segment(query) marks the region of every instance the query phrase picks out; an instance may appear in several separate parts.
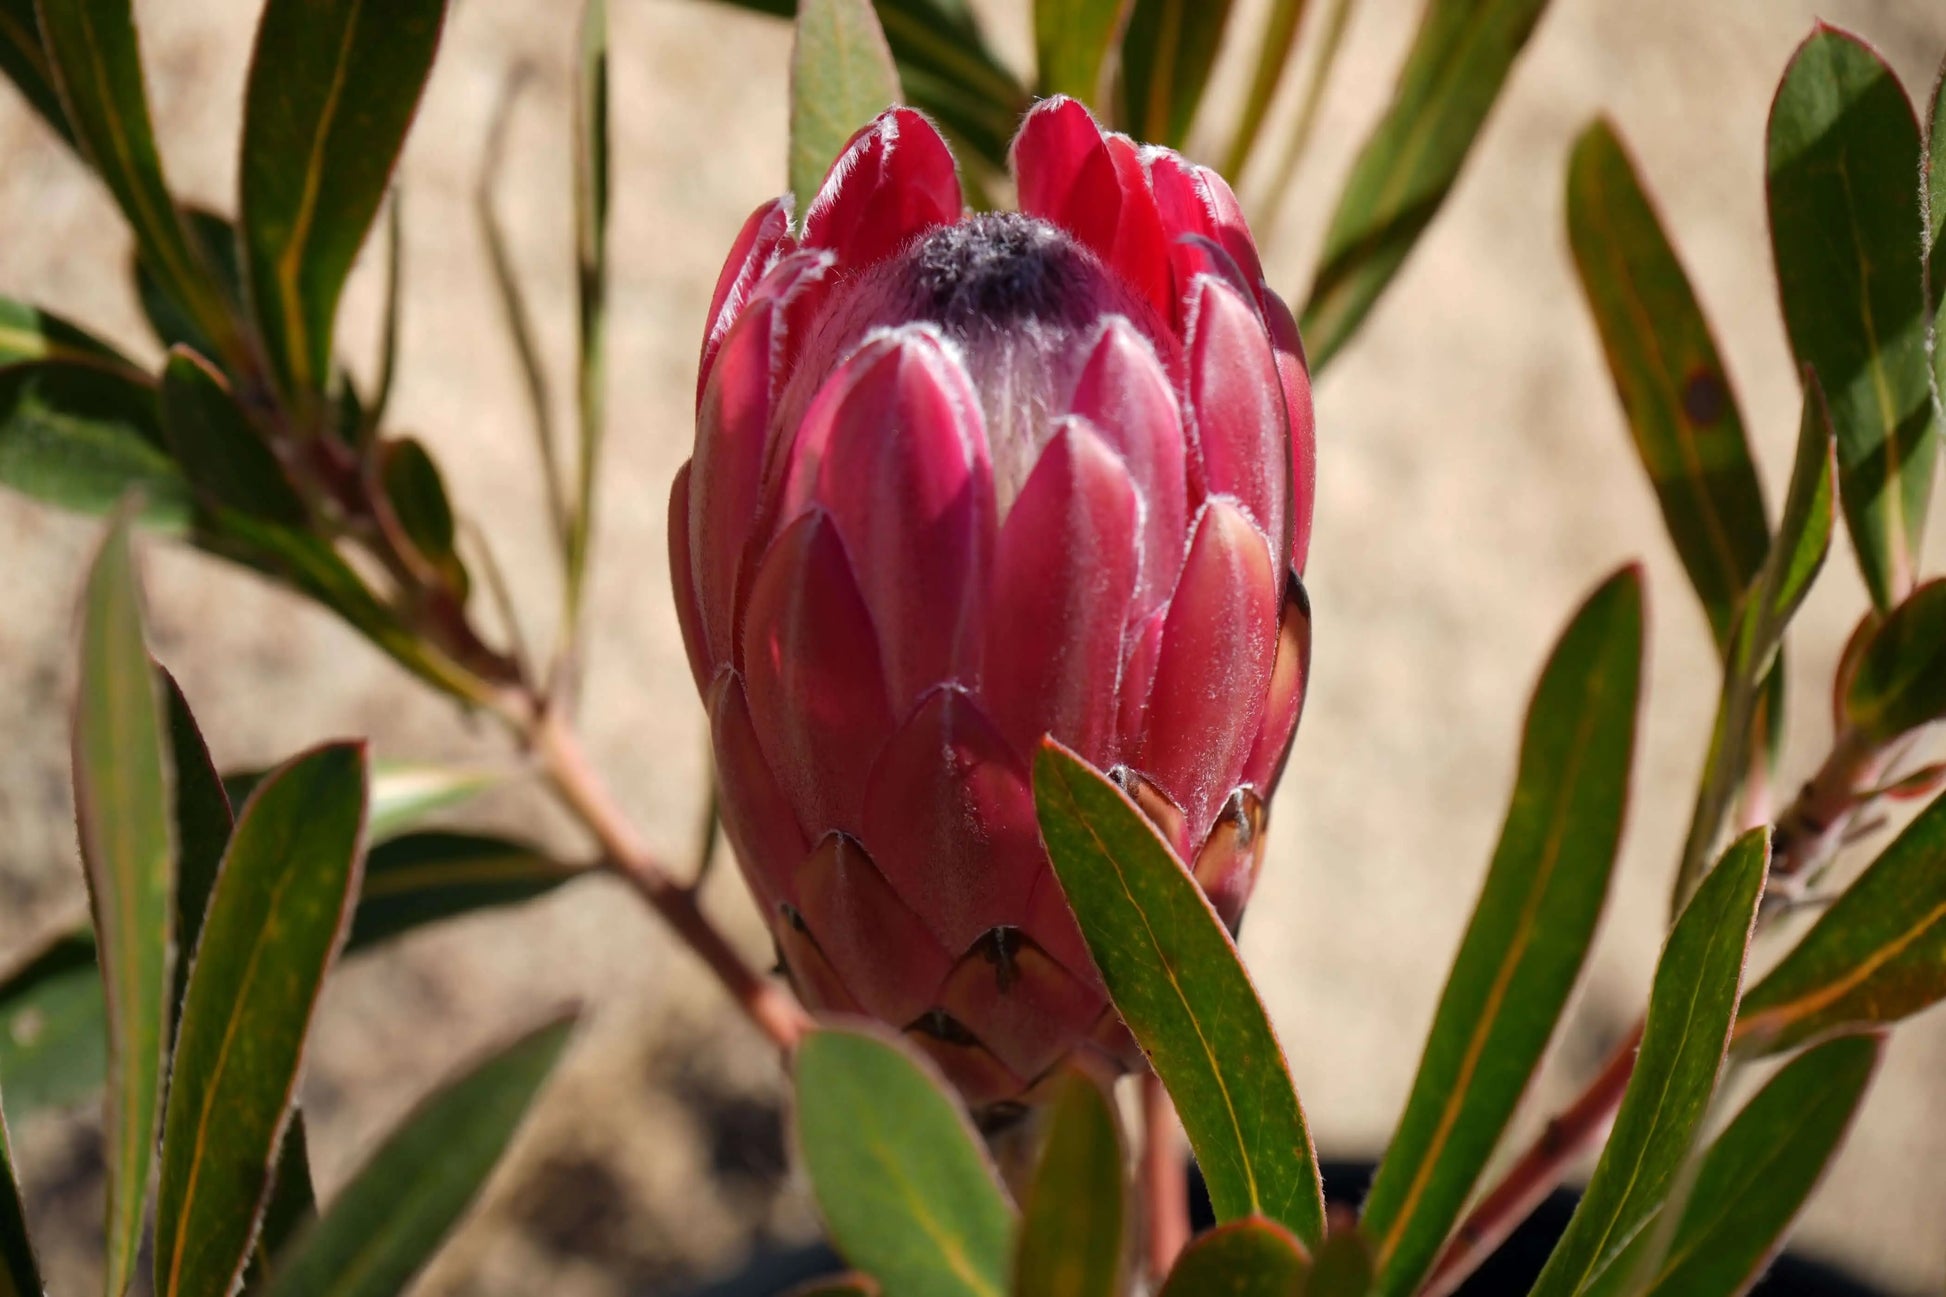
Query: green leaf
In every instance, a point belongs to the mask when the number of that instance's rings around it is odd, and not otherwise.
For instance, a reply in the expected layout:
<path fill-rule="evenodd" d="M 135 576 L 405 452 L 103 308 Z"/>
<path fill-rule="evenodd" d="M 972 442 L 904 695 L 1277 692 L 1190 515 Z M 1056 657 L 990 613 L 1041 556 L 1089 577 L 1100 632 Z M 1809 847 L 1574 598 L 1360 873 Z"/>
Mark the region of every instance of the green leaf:
<path fill-rule="evenodd" d="M 1375 1291 L 1376 1273 L 1376 1256 L 1368 1236 L 1360 1229 L 1340 1229 L 1328 1236 L 1316 1251 L 1308 1280 L 1303 1290 L 1303 1297 L 1366 1297 Z"/>
<path fill-rule="evenodd" d="M 291 1107 L 306 1037 L 326 973 L 343 941 L 360 878 L 366 805 L 366 759 L 362 744 L 332 744 L 295 759 L 268 778 L 243 806 L 215 884 L 185 996 L 165 1116 L 155 1229 L 155 1291 L 159 1297 L 230 1293 L 240 1280 L 269 1197 L 272 1169 Z"/>
<path fill-rule="evenodd" d="M 1741 836 L 1704 880 L 1672 928 L 1656 967 L 1640 1050 L 1611 1132 L 1583 1197 L 1534 1288 L 1532 1297 L 1587 1293 L 1654 1217 L 1688 1158 L 1714 1093 L 1736 1012 L 1739 986 L 1768 864 L 1770 832 L 1766 826 Z"/>
<path fill-rule="evenodd" d="M 1544 11 L 1548 0 L 1430 0 L 1387 111 L 1360 151 L 1327 230 L 1320 265 L 1300 320 L 1313 373 L 1321 370 L 1357 330 L 1447 196 L 1517 57 Z"/>
<path fill-rule="evenodd" d="M 1780 1249 L 1792 1223 L 1840 1147 L 1877 1066 L 1884 1042 L 1874 1035 L 1839 1038 L 1802 1054 L 1779 1071 L 1744 1107 L 1704 1155 L 1668 1250 L 1651 1274 L 1637 1272 L 1632 1290 L 1648 1297 L 1733 1297 L 1747 1291 Z M 1644 1229 L 1637 1240 L 1647 1240 L 1657 1231 Z"/>
<path fill-rule="evenodd" d="M 1641 573 L 1631 566 L 1610 579 L 1591 596 L 1557 643 L 1528 711 L 1512 798 L 1491 867 L 1442 995 L 1407 1105 L 1363 1207 L 1362 1228 L 1373 1239 L 1383 1294 L 1411 1294 L 1429 1270 L 1537 1069 L 1585 961 L 1607 893 L 1624 818 L 1640 697 L 1643 632 Z"/>
<path fill-rule="evenodd" d="M 893 1294 L 925 1294 L 929 1297 L 1000 1297 L 1005 1292 L 1015 1224 L 1013 1213 L 966 1118 L 933 1069 L 897 1039 L 862 1027 L 818 1029 L 804 1039 L 794 1058 L 796 1143 L 834 1245 L 848 1261 L 877 1277 Z"/>
<path fill-rule="evenodd" d="M 5 1118 L 0 1114 L 0 1297 L 41 1297 L 44 1292 L 37 1262 L 28 1233 L 21 1193 L 13 1170 Z"/>
<path fill-rule="evenodd" d="M 1922 193 L 1925 212 L 1923 240 L 1928 291 L 1928 347 L 1933 361 L 1933 397 L 1935 408 L 1935 441 L 1946 432 L 1946 346 L 1940 337 L 1942 308 L 1946 306 L 1946 62 L 1935 80 L 1928 116 L 1926 178 Z"/>
<path fill-rule="evenodd" d="M 79 682 L 73 729 L 73 773 L 77 823 L 105 989 L 109 1086 L 104 1138 L 108 1171 L 106 1282 L 109 1297 L 127 1290 L 141 1240 L 168 1037 L 176 850 L 164 718 L 145 641 L 128 517 L 118 513 L 91 571 L 83 604 Z"/>
<path fill-rule="evenodd" d="M 1077 1070 L 1061 1081 L 1048 1111 L 1045 1142 L 1025 1199 L 1011 1297 L 1119 1297 L 1124 1262 L 1126 1202 L 1123 1142 L 1114 1109 L 1099 1083 Z"/>
<path fill-rule="evenodd" d="M 173 819 L 178 847 L 175 911 L 177 944 L 183 953 L 194 951 L 233 825 L 231 805 L 180 686 L 166 670 L 156 667 L 165 699 L 173 774 Z M 172 1007 L 180 1006 L 186 989 L 189 960 L 178 960 Z"/>
<path fill-rule="evenodd" d="M 17 1121 L 40 1109 L 71 1106 L 98 1093 L 107 1070 L 107 1031 L 103 987 L 96 968 L 94 936 L 86 927 L 59 934 L 27 956 L 0 981 L 0 1080 L 5 1083 L 8 1108 Z"/>
<path fill-rule="evenodd" d="M 1143 141 L 1181 148 L 1203 97 L 1232 7 L 1231 0 L 1135 0 L 1122 42 L 1121 69 L 1124 109 L 1122 115 L 1132 134 Z"/>
<path fill-rule="evenodd" d="M 191 514 L 188 485 L 162 445 L 154 389 L 145 382 L 86 363 L 44 361 L 0 367 L 0 484 L 46 504 L 83 514 L 104 515 L 130 493 L 138 493 L 143 503 L 142 522 L 165 533 L 185 530 Z"/>
<path fill-rule="evenodd" d="M 1853 881 L 1794 947 L 1745 997 L 1737 1027 L 1738 1048 L 1743 1053 L 1771 1053 L 1851 1028 L 1892 1023 L 1946 999 L 1946 795 L 1935 800 Z"/>
<path fill-rule="evenodd" d="M 1177 1108 L 1204 1174 L 1218 1220 L 1266 1215 L 1311 1244 L 1324 1235 L 1323 1199 L 1310 1134 L 1276 1036 L 1228 932 L 1191 876 L 1142 814 L 1115 785 L 1070 751 L 1047 739 L 1036 757 L 1034 787 L 1040 825 L 1053 867 L 1115 1006 L 1167 1088 Z"/>
<path fill-rule="evenodd" d="M 222 530 L 222 511 L 233 511 L 296 530 L 308 526 L 309 512 L 284 468 L 232 396 L 224 379 L 200 356 L 180 345 L 171 349 L 162 377 L 160 400 L 164 435 L 175 461 L 199 497 L 218 515 L 207 525 Z"/>
<path fill-rule="evenodd" d="M 1104 72 L 1110 52 L 1115 48 L 1135 0 L 1034 0 L 1034 21 L 1039 93 L 1046 96 L 1065 95 L 1081 100 L 1099 112 L 1107 107 Z"/>
<path fill-rule="evenodd" d="M 1299 1291 L 1309 1271 L 1309 1259 L 1301 1243 L 1278 1223 L 1262 1216 L 1245 1216 L 1220 1225 L 1192 1240 L 1175 1262 L 1157 1297 L 1203 1297 L 1219 1293 L 1229 1297 L 1290 1297 Z"/>
<path fill-rule="evenodd" d="M 1844 719 L 1877 745 L 1885 743 L 1946 716 L 1946 579 L 1936 579 L 1918 587 L 1871 630 L 1844 692 L 1843 707 Z"/>
<path fill-rule="evenodd" d="M 828 170 L 854 133 L 888 107 L 902 100 L 899 78 L 886 38 L 869 0 L 800 0 L 791 59 L 789 176 L 798 214 L 806 213 Z"/>
<path fill-rule="evenodd" d="M 132 0 L 38 0 L 42 44 L 77 147 L 106 185 L 128 222 L 143 255 L 174 299 L 189 306 L 205 333 L 227 346 L 234 336 L 234 326 L 223 305 L 209 266 L 200 259 L 166 182 L 149 115 Z"/>
<path fill-rule="evenodd" d="M 1833 434 L 1815 374 L 1805 374 L 1804 403 L 1790 485 L 1778 529 L 1763 568 L 1739 612 L 1725 659 L 1712 735 L 1673 891 L 1673 908 L 1680 908 L 1701 876 L 1720 838 L 1728 812 L 1749 770 L 1753 732 L 1781 719 L 1782 660 L 1780 654 L 1784 633 L 1825 562 L 1836 520 L 1836 464 Z"/>
<path fill-rule="evenodd" d="M 61 138 L 72 145 L 73 139 L 41 40 L 34 0 L 0 0 L 0 70 L 15 86 L 28 103 Z"/>
<path fill-rule="evenodd" d="M 59 316 L 9 298 L 0 297 L 0 367 L 36 360 L 60 360 L 114 369 L 131 376 L 140 375 L 135 366 L 107 344 Z M 5 12 L 0 7 L 0 30 L 4 30 Z"/>
<path fill-rule="evenodd" d="M 382 760 L 372 763 L 367 834 L 369 844 L 376 846 L 419 826 L 438 813 L 459 806 L 506 781 L 507 773 L 490 767 Z M 240 804 L 270 772 L 263 770 L 233 771 L 222 778 L 232 805 Z"/>
<path fill-rule="evenodd" d="M 375 218 L 432 64 L 445 14 L 445 0 L 392 0 L 382 5 L 362 0 L 268 0 L 259 29 L 246 92 L 239 184 L 240 224 L 251 306 L 281 386 L 292 399 L 321 392 L 330 374 L 334 317 L 347 274 Z"/>
<path fill-rule="evenodd" d="M 1309 7 L 1309 0 L 1274 0 L 1260 40 L 1257 65 L 1231 145 L 1221 168 L 1222 173 L 1234 181 L 1243 175 L 1286 71 L 1295 62 L 1302 20 Z"/>
<path fill-rule="evenodd" d="M 137 247 L 132 258 L 132 273 L 143 313 L 156 337 L 167 347 L 184 345 L 206 356 L 221 356 L 217 342 L 209 337 L 188 308 L 172 296 L 170 288 L 158 278 Z M 245 299 L 235 225 L 228 218 L 205 208 L 189 207 L 182 211 L 192 242 L 214 274 L 227 303 L 239 304 Z"/>
<path fill-rule="evenodd" d="M 315 1221 L 317 1210 L 308 1154 L 308 1138 L 302 1111 L 294 1108 L 278 1153 L 261 1227 L 251 1245 L 242 1292 L 248 1297 L 263 1293 L 270 1281 L 274 1261 L 291 1240 Z"/>
<path fill-rule="evenodd" d="M 347 950 L 360 950 L 421 926 L 479 911 L 528 901 L 584 874 L 585 870 L 557 863 L 538 849 L 516 841 L 468 833 L 428 832 L 395 837 L 372 848 Z"/>
<path fill-rule="evenodd" d="M 300 1235 L 279 1261 L 266 1297 L 396 1297 L 427 1262 L 478 1193 L 512 1139 L 533 1100 L 566 1049 L 575 1022 L 570 1015 L 552 1021 L 515 1041 L 424 1100 L 345 1186 L 314 1226 Z"/>
<path fill-rule="evenodd" d="M 580 30 L 580 52 L 575 89 L 574 212 L 576 217 L 578 473 L 565 554 L 568 618 L 571 624 L 579 619 L 592 534 L 597 477 L 605 426 L 606 324 L 608 285 L 607 237 L 610 201 L 608 30 L 606 0 L 586 0 Z"/>
<path fill-rule="evenodd" d="M 1843 507 L 1867 586 L 1879 609 L 1889 609 L 1913 584 L 1932 483 L 1936 445 L 1930 394 L 1919 188 L 1921 149 L 1918 122 L 1894 74 L 1871 49 L 1847 33 L 1819 24 L 1793 55 L 1771 109 L 1767 139 L 1768 194 L 1773 250 L 1786 324 L 1798 363 L 1817 368 L 1837 433 Z"/>
<path fill-rule="evenodd" d="M 357 435 L 349 440 L 354 444 L 365 444 L 373 438 L 385 419 L 395 383 L 402 296 L 404 245 L 401 190 L 394 186 L 387 215 L 387 266 L 377 376 L 369 410 L 361 411 L 356 421 Z M 356 392 L 347 381 L 345 390 L 355 403 Z M 341 408 L 341 419 L 350 412 Z"/>
<path fill-rule="evenodd" d="M 1639 456 L 1655 488 L 1669 533 L 1701 601 L 1720 651 L 1727 652 L 1736 608 L 1763 565 L 1769 540 L 1762 494 L 1729 378 L 1686 275 L 1613 125 L 1599 119 L 1583 131 L 1572 153 L 1567 180 L 1567 224 L 1575 262 Z"/>
<path fill-rule="evenodd" d="M 382 520 L 395 534 L 399 549 L 423 565 L 426 578 L 443 584 L 463 603 L 470 582 L 457 550 L 457 531 L 455 517 L 438 466 L 419 441 L 407 437 L 386 441 L 377 451 L 377 465 L 385 510 Z"/>

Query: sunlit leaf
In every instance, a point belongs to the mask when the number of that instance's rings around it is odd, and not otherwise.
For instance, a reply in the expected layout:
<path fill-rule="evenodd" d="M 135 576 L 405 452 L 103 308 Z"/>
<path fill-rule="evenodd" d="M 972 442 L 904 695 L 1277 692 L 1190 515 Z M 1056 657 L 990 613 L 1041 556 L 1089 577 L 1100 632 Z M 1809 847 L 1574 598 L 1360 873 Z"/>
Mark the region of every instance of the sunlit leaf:
<path fill-rule="evenodd" d="M 1276 1221 L 1256 1216 L 1246 1216 L 1220 1225 L 1194 1239 L 1177 1259 L 1157 1297 L 1198 1297 L 1219 1293 L 1232 1297 L 1289 1297 L 1298 1292 L 1309 1272 L 1309 1260 L 1303 1245 Z"/>
<path fill-rule="evenodd" d="M 1382 1294 L 1411 1294 L 1433 1264 L 1538 1066 L 1582 968 L 1605 900 L 1623 825 L 1639 705 L 1643 639 L 1641 576 L 1632 567 L 1610 579 L 1585 604 L 1556 646 L 1529 708 L 1512 798 L 1490 871 L 1447 981 L 1405 1110 L 1363 1207 L 1362 1228 L 1374 1241 Z"/>
<path fill-rule="evenodd" d="M 1132 133 L 1143 141 L 1180 147 L 1202 100 L 1232 7 L 1231 0 L 1136 0 L 1126 26 L 1121 53 L 1121 74 L 1124 102 L 1122 118 Z"/>
<path fill-rule="evenodd" d="M 1918 587 L 1870 630 L 1845 688 L 1843 710 L 1846 720 L 1873 743 L 1885 743 L 1946 716 L 1946 579 L 1936 579 Z"/>
<path fill-rule="evenodd" d="M 1065 95 L 1081 100 L 1102 114 L 1108 106 L 1104 81 L 1109 55 L 1114 50 L 1135 0 L 1034 0 L 1034 20 L 1039 92 L 1044 96 Z"/>
<path fill-rule="evenodd" d="M 144 381 L 87 363 L 44 361 L 0 367 L 0 484 L 47 504 L 83 514 L 104 515 L 132 492 L 140 497 L 145 525 L 168 533 L 186 530 L 191 516 L 189 487 L 163 445 L 154 388 Z"/>
<path fill-rule="evenodd" d="M 1015 1228 L 1014 1215 L 963 1112 L 932 1068 L 896 1039 L 863 1027 L 817 1029 L 800 1044 L 794 1059 L 795 1126 L 798 1150 L 833 1243 L 850 1263 L 877 1277 L 893 1294 L 925 1294 L 929 1297 L 1001 1297 L 1005 1293 Z"/>
<path fill-rule="evenodd" d="M 800 0 L 791 61 L 789 182 L 800 216 L 807 211 L 828 170 L 854 133 L 902 97 L 897 69 L 870 0 Z"/>
<path fill-rule="evenodd" d="M 1893 71 L 1868 47 L 1847 33 L 1819 24 L 1794 54 L 1772 104 L 1767 139 L 1770 230 L 1785 320 L 1798 363 L 1815 368 L 1827 397 L 1837 438 L 1843 508 L 1867 585 L 1879 609 L 1890 609 L 1912 586 L 1932 486 L 1936 446 L 1927 352 L 1920 205 L 1921 144 L 1918 122 Z"/>
<path fill-rule="evenodd" d="M 61 360 L 104 367 L 132 376 L 139 373 L 132 364 L 106 343 L 57 315 L 9 298 L 0 297 L 0 367 L 36 360 Z M 4 14 L 0 14 L 0 26 L 5 22 Z"/>
<path fill-rule="evenodd" d="M 1118 1297 L 1124 1265 L 1126 1200 L 1123 1172 L 1124 1152 L 1116 1114 L 1100 1083 L 1076 1071 L 1063 1079 L 1047 1112 L 1045 1141 L 1025 1198 L 1011 1297 Z"/>
<path fill-rule="evenodd" d="M 1120 788 L 1051 738 L 1044 742 L 1035 762 L 1034 789 L 1041 830 L 1058 879 L 1116 1007 L 1174 1101 L 1203 1172 L 1218 1220 L 1266 1215 L 1311 1244 L 1324 1235 L 1323 1197 L 1310 1134 L 1276 1036 L 1226 928 L 1186 868 Z M 1178 969 L 1195 969 L 1195 977 L 1179 977 Z"/>

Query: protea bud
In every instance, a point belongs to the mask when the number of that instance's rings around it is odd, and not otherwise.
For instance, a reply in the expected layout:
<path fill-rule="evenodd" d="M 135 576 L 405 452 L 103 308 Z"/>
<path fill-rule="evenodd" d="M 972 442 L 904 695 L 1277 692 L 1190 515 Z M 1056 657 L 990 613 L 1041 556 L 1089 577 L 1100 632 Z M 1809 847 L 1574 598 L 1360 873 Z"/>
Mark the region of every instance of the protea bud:
<path fill-rule="evenodd" d="M 761 206 L 745 226 L 718 281 L 701 358 L 695 454 L 674 483 L 670 534 L 677 598 L 692 666 L 711 715 L 724 823 L 798 991 L 815 1008 L 863 1012 L 911 1032 L 978 1106 L 1018 1099 L 1077 1049 L 1119 1062 L 1130 1054 L 1040 844 L 1027 770 L 1046 733 L 1115 775 L 1172 842 L 1232 927 L 1255 881 L 1265 817 L 1302 702 L 1310 635 L 1302 582 L 1313 489 L 1312 409 L 1293 317 L 1268 288 L 1233 193 L 1216 173 L 1101 130 L 1078 102 L 1055 98 L 1031 111 L 1013 148 L 1020 214 L 966 214 L 949 149 L 922 115 L 893 108 L 851 140 L 794 236 L 786 199 Z"/>

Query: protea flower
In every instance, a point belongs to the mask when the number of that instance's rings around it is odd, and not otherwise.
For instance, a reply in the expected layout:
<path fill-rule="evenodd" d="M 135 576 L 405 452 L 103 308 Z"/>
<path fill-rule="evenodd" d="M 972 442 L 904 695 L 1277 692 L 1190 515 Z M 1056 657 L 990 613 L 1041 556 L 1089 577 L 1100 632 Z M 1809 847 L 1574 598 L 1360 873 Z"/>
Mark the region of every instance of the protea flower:
<path fill-rule="evenodd" d="M 669 536 L 683 635 L 712 723 L 724 823 L 795 987 L 813 1008 L 865 1013 L 911 1033 L 978 1107 L 1021 1099 L 1064 1058 L 1133 1061 L 1040 843 L 1027 774 L 1036 745 L 1049 733 L 1118 779 L 1168 837 L 1228 923 L 1238 922 L 1261 857 L 1266 801 L 1280 774 L 1304 693 L 1310 617 L 1301 581 L 1313 500 L 1313 423 L 1306 371 L 1290 311 L 1269 289 L 1233 193 L 1215 172 L 1101 130 L 1079 102 L 1053 98 L 1034 107 L 1013 146 L 1020 213 L 967 214 L 948 147 L 921 114 L 895 107 L 851 139 L 795 234 L 787 199 L 760 206 L 742 230 L 716 287 L 701 359 L 694 457 L 675 480 Z"/>

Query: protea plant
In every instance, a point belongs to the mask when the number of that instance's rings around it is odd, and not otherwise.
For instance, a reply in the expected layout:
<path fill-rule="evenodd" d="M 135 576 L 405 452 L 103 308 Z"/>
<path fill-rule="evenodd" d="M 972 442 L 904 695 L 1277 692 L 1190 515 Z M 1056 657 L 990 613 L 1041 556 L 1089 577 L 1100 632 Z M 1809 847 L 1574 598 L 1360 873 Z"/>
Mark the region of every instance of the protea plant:
<path fill-rule="evenodd" d="M 1053 97 L 1029 113 L 1012 149 L 1018 213 L 967 213 L 949 147 L 921 113 L 894 107 L 853 137 L 797 228 L 787 198 L 762 205 L 745 225 L 718 280 L 702 351 L 694 457 L 675 480 L 670 519 L 675 590 L 691 665 L 711 715 L 724 823 L 796 988 L 813 1007 L 868 1014 L 908 1032 L 978 1106 L 1021 1100 L 1064 1058 L 1121 1066 L 1133 1053 L 1100 985 L 1039 840 L 1027 771 L 1046 734 L 1112 774 L 1173 844 L 1229 926 L 1238 924 L 1261 859 L 1267 802 L 1279 779 L 1303 700 L 1310 620 L 1302 581 L 1313 500 L 1313 420 L 1306 367 L 1291 312 L 1269 288 L 1234 194 L 1214 171 L 1101 129 L 1080 102 Z"/>

